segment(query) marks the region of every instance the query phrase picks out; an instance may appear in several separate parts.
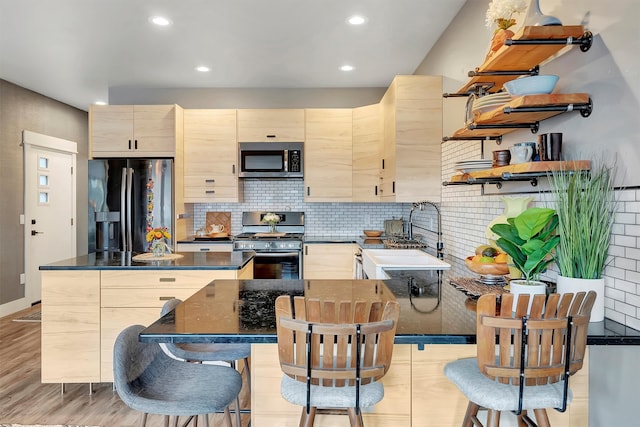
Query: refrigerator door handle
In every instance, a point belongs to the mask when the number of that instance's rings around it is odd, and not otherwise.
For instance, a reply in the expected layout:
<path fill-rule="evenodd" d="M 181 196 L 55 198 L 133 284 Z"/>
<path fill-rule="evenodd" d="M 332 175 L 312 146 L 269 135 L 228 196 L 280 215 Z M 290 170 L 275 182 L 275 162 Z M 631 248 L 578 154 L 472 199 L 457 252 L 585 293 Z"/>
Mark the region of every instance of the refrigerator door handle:
<path fill-rule="evenodd" d="M 121 250 L 126 251 L 127 250 L 126 245 L 127 245 L 126 226 L 126 198 L 127 176 L 127 168 L 122 168 L 121 187 L 120 217 L 120 231 L 122 244 L 121 245 Z"/>
<path fill-rule="evenodd" d="M 132 226 L 132 192 L 134 168 L 128 168 L 127 191 L 127 201 L 126 199 L 127 207 L 127 218 L 126 222 L 127 236 L 127 244 L 126 251 L 133 251 Z"/>

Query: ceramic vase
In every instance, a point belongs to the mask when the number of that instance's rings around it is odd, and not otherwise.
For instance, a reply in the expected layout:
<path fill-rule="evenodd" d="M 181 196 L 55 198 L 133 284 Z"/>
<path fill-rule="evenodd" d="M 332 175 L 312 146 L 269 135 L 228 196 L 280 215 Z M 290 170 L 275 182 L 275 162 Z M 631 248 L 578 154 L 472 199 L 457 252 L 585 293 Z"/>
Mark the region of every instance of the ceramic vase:
<path fill-rule="evenodd" d="M 576 293 L 582 291 L 588 292 L 588 291 L 592 290 L 596 292 L 596 299 L 591 314 L 590 322 L 599 322 L 604 320 L 604 304 L 605 282 L 603 278 L 597 279 L 587 279 L 566 277 L 558 275 L 557 280 L 556 291 L 558 294 L 571 293 Z"/>
<path fill-rule="evenodd" d="M 549 15 L 545 15 L 541 12 L 539 4 L 539 0 L 531 0 L 524 22 L 524 26 L 543 26 L 562 25 L 561 21 L 557 18 Z"/>
<path fill-rule="evenodd" d="M 531 295 L 528 306 L 527 313 L 528 315 L 530 311 L 533 301 L 533 295 L 541 294 L 546 296 L 546 291 L 547 287 L 545 283 L 537 281 L 531 281 L 527 282 L 524 280 L 511 280 L 509 283 L 509 292 L 514 295 L 512 310 L 514 312 L 516 311 L 518 296 L 521 294 L 527 294 Z"/>
<path fill-rule="evenodd" d="M 528 208 L 529 203 L 533 200 L 533 197 L 527 196 L 529 197 L 500 197 L 500 199 L 504 205 L 504 210 L 502 214 L 492 220 L 489 224 L 486 229 L 485 235 L 492 246 L 497 247 L 495 242 L 499 237 L 491 231 L 491 227 L 496 224 L 506 224 L 508 218 L 512 218 L 517 216 Z"/>

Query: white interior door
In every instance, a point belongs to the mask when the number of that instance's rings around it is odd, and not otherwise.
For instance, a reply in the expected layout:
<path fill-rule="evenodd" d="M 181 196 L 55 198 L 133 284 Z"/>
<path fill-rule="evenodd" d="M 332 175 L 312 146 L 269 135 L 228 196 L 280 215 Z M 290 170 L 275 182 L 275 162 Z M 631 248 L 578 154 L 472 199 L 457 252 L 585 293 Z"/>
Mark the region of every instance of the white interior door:
<path fill-rule="evenodd" d="M 31 132 L 24 130 L 23 135 L 25 171 L 25 247 L 26 303 L 31 304 L 41 299 L 41 286 L 39 266 L 76 256 L 76 180 L 74 175 L 76 167 L 76 143 Z"/>

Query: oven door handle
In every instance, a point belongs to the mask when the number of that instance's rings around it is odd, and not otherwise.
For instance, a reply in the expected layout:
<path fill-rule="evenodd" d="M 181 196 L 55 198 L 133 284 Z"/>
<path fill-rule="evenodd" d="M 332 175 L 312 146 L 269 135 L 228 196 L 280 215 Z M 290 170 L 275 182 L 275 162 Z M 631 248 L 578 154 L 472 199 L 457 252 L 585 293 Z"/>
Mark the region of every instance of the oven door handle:
<path fill-rule="evenodd" d="M 256 257 L 299 257 L 300 253 L 301 252 L 257 252 L 255 256 Z"/>

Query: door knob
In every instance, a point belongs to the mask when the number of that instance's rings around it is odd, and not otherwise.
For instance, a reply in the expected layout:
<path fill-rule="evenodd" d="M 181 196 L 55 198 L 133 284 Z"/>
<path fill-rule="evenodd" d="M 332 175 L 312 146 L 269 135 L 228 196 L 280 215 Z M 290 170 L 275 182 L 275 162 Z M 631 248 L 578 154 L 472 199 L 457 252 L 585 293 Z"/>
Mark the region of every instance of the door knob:
<path fill-rule="evenodd" d="M 31 232 L 32 237 L 33 236 L 34 236 L 38 234 L 44 234 L 44 232 L 41 232 L 33 230 Z"/>

